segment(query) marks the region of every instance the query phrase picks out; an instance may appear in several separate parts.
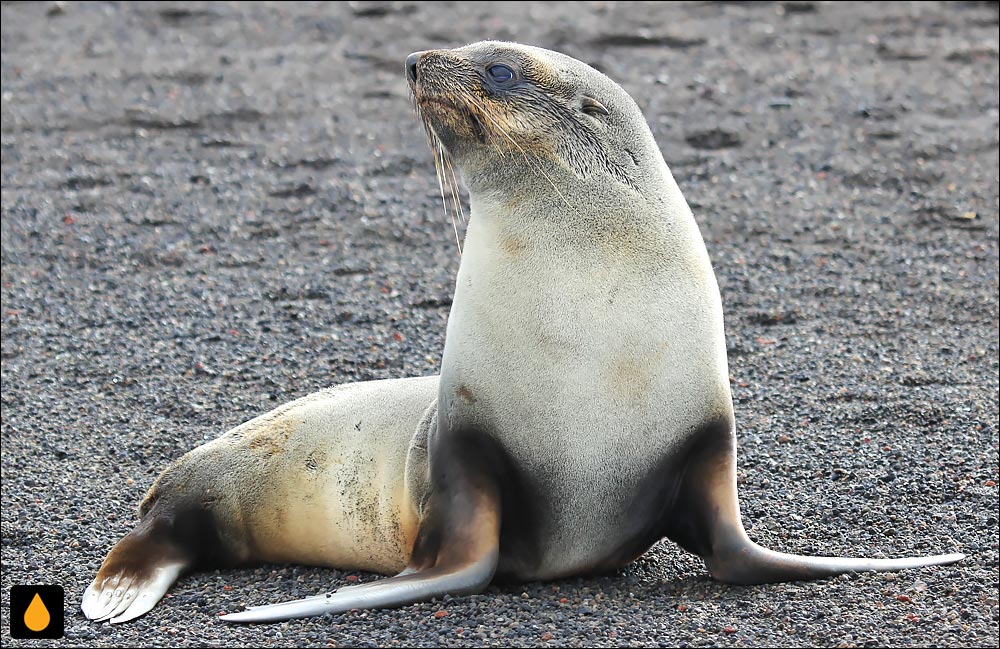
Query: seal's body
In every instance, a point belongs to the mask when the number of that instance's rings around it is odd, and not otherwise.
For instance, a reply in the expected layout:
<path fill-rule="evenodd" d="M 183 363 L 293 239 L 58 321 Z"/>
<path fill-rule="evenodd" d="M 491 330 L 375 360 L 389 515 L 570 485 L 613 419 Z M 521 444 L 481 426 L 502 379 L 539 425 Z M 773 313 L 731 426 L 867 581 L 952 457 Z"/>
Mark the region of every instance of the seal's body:
<path fill-rule="evenodd" d="M 720 294 L 697 226 L 638 108 L 624 90 L 585 64 L 557 53 L 513 44 L 485 42 L 458 49 L 417 53 L 406 59 L 407 77 L 439 162 L 454 161 L 470 191 L 472 212 L 448 326 L 441 376 L 342 387 L 294 402 L 190 453 L 161 476 L 142 507 L 140 525 L 113 549 L 83 601 L 88 617 L 123 622 L 151 609 L 180 571 L 201 563 L 292 561 L 401 573 L 389 579 L 310 598 L 223 616 L 228 622 L 267 621 L 361 608 L 396 606 L 441 595 L 482 591 L 495 576 L 532 580 L 587 574 L 626 565 L 665 535 L 702 557 L 714 578 L 739 584 L 814 578 L 855 570 L 888 570 L 958 561 L 961 555 L 895 560 L 833 559 L 780 554 L 757 546 L 744 533 L 737 501 L 735 439 Z"/>
<path fill-rule="evenodd" d="M 609 206 L 590 226 L 603 226 L 600 236 L 580 236 L 579 210 L 571 206 L 585 195 L 586 181 L 549 174 L 569 198 L 569 206 L 558 201 L 521 214 L 512 214 L 494 201 L 474 202 L 458 279 L 442 364 L 441 404 L 452 426 L 485 431 L 517 468 L 523 497 L 515 513 L 534 533 L 534 540 L 515 558 L 501 554 L 499 570 L 530 580 L 562 577 L 625 564 L 662 537 L 664 531 L 648 517 L 664 495 L 647 483 L 658 467 L 679 450 L 687 436 L 706 423 L 732 418 L 719 294 L 705 249 L 689 212 L 679 223 L 656 217 L 644 223 Z M 669 227 L 676 245 L 662 248 L 629 247 L 629 236 L 640 236 L 647 227 L 666 240 Z M 658 186 L 675 190 L 665 174 Z"/>

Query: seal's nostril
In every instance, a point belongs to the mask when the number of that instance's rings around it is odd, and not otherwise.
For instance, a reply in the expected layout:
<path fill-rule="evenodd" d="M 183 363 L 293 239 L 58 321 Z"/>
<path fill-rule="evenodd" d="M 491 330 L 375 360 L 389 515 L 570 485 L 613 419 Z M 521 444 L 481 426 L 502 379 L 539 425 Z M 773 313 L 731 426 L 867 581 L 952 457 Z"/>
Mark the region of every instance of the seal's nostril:
<path fill-rule="evenodd" d="M 409 80 L 415 84 L 417 81 L 417 65 L 419 58 L 419 52 L 410 54 L 406 59 L 405 62 L 406 73 Z"/>

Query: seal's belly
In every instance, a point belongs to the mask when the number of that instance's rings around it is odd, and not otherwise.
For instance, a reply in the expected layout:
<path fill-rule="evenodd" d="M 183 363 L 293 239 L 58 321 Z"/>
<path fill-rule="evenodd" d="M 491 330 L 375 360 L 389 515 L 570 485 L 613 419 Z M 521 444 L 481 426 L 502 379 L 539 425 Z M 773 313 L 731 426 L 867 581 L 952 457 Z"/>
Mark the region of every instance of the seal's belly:
<path fill-rule="evenodd" d="M 256 509 L 250 526 L 259 559 L 279 563 L 287 562 L 389 573 L 401 571 L 408 560 L 417 531 L 417 517 L 405 494 L 402 468 L 388 458 L 363 457 L 356 453 L 345 456 L 332 453 L 316 460 L 315 469 L 301 471 L 293 478 L 282 475 L 281 488 L 274 490 L 269 500 Z"/>
<path fill-rule="evenodd" d="M 209 456 L 236 463 L 227 470 L 245 475 L 238 486 L 220 490 L 234 499 L 228 506 L 216 508 L 246 540 L 248 559 L 281 563 L 286 562 L 391 573 L 400 571 L 408 561 L 419 523 L 406 479 L 408 449 L 419 421 L 437 394 L 437 377 L 353 384 L 315 394 L 242 425 L 217 441 L 228 446 L 226 453 L 209 452 Z M 218 473 L 226 474 L 227 467 L 219 466 Z"/>

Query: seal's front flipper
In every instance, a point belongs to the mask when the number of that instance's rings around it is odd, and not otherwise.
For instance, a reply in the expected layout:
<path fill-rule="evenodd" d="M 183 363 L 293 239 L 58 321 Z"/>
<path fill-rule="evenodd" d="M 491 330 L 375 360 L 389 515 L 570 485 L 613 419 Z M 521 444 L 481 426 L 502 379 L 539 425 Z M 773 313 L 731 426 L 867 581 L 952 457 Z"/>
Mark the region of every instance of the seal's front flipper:
<path fill-rule="evenodd" d="M 249 607 L 245 611 L 220 616 L 225 622 L 269 622 L 321 615 L 327 613 L 340 613 L 355 609 L 391 608 L 426 600 L 446 594 L 459 595 L 481 592 L 489 584 L 495 569 L 497 556 L 495 552 L 491 555 L 464 566 L 440 566 L 355 587 L 347 587 L 328 594 L 272 605 Z"/>
<path fill-rule="evenodd" d="M 360 609 L 393 608 L 448 594 L 455 595 L 478 593 L 484 590 L 492 579 L 498 562 L 500 525 L 500 497 L 494 481 L 483 476 L 470 476 L 459 467 L 449 477 L 448 483 L 431 492 L 408 567 L 397 576 L 368 584 L 346 587 L 327 594 L 269 606 L 249 607 L 246 611 L 220 616 L 226 622 L 270 622 Z M 455 475 L 456 471 L 467 475 Z"/>
<path fill-rule="evenodd" d="M 957 562 L 964 558 L 964 554 L 953 554 L 895 559 L 816 557 L 779 553 L 760 546 L 748 538 L 741 521 L 736 488 L 736 448 L 731 425 L 723 420 L 706 426 L 694 436 L 678 467 L 679 483 L 667 523 L 667 536 L 688 550 L 702 557 L 713 578 L 724 582 L 744 585 L 816 579 L 857 571 L 891 571 Z"/>

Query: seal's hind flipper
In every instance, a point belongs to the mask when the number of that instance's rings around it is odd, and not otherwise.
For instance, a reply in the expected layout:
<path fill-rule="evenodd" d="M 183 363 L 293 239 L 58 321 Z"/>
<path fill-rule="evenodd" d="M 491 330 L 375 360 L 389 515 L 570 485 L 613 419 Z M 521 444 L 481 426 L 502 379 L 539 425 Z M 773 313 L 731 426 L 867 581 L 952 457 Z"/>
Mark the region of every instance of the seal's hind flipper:
<path fill-rule="evenodd" d="M 393 608 L 446 595 L 458 595 L 482 592 L 492 580 L 499 559 L 500 519 L 500 493 L 492 477 L 477 472 L 471 463 L 464 465 L 454 463 L 444 480 L 430 494 L 408 566 L 395 577 L 366 584 L 346 587 L 327 594 L 274 605 L 250 607 L 246 611 L 220 616 L 226 622 L 270 622 L 360 609 Z"/>
<path fill-rule="evenodd" d="M 94 580 L 84 593 L 80 608 L 89 619 L 97 621 L 109 621 L 114 624 L 128 621 L 140 616 L 152 609 L 182 572 L 192 564 L 191 558 L 164 533 L 162 527 L 148 521 L 143 521 L 111 550 Z"/>
<path fill-rule="evenodd" d="M 81 604 L 82 611 L 90 620 L 120 623 L 135 619 L 151 610 L 183 572 L 200 564 L 224 565 L 234 563 L 223 556 L 216 523 L 212 512 L 202 504 L 161 507 L 158 489 L 155 485 L 140 508 L 141 519 L 135 528 L 118 542 L 108 554 L 92 584 L 86 589 Z"/>
<path fill-rule="evenodd" d="M 723 582 L 746 585 L 816 579 L 857 571 L 892 571 L 919 567 L 954 563 L 964 558 L 962 553 L 895 559 L 817 557 L 787 554 L 773 551 L 758 545 L 748 538 L 741 520 L 736 489 L 736 447 L 732 426 L 721 421 L 704 427 L 694 438 L 682 461 L 680 482 L 667 524 L 667 536 L 688 550 L 702 557 L 712 577 Z"/>
<path fill-rule="evenodd" d="M 184 570 L 186 565 L 178 563 L 170 563 L 153 568 L 149 576 L 143 578 L 118 575 L 114 575 L 104 578 L 100 576 L 86 589 L 81 607 L 87 617 L 95 621 L 108 621 L 112 624 L 130 621 L 150 611 Z"/>

